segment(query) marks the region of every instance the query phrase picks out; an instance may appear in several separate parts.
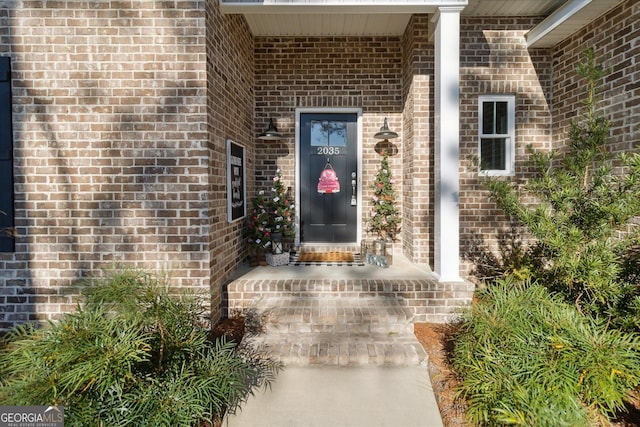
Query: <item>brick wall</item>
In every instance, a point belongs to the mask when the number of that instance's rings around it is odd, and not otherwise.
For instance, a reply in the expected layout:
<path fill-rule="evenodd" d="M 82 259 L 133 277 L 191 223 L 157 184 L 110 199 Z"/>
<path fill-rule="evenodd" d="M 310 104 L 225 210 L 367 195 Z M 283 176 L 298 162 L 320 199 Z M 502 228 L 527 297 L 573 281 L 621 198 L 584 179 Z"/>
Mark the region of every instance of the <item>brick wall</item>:
<path fill-rule="evenodd" d="M 554 107 L 553 113 L 554 137 L 560 143 L 566 142 L 568 138 L 569 122 L 580 108 L 580 102 L 584 97 L 584 82 L 575 72 L 576 65 L 584 60 L 583 53 L 587 48 L 594 48 L 597 62 L 609 70 L 605 78 L 600 98 L 601 113 L 611 120 L 611 129 L 608 148 L 615 153 L 637 150 L 637 146 L 640 141 L 640 64 L 637 60 L 640 56 L 640 24 L 640 2 L 627 0 L 559 44 L 552 50 Z"/>
<path fill-rule="evenodd" d="M 252 130 L 251 38 L 240 19 L 221 17 L 216 2 L 201 0 L 173 2 L 133 1 L 0 1 L 1 36 L 0 53 L 12 57 L 14 109 L 16 252 L 0 254 L 0 329 L 28 320 L 52 318 L 74 307 L 74 280 L 114 263 L 167 272 L 173 285 L 207 293 L 211 285 L 214 304 L 220 300 L 220 284 L 237 263 L 239 224 L 227 225 L 224 176 L 224 141 L 228 136 L 250 146 Z M 217 57 L 222 47 L 235 49 Z M 207 27 L 213 36 L 207 45 Z"/>
<path fill-rule="evenodd" d="M 230 139 L 245 148 L 245 157 L 247 169 L 245 173 L 248 194 L 252 192 L 253 187 L 254 161 L 254 72 L 253 39 L 244 19 L 237 15 L 221 15 L 216 2 L 207 0 L 207 59 L 208 119 L 207 123 L 208 143 L 208 218 L 209 228 L 206 234 L 208 267 L 205 272 L 198 270 L 198 274 L 202 274 L 211 279 L 212 308 L 220 310 L 222 301 L 221 289 L 242 260 L 245 249 L 242 237 L 243 220 L 227 223 L 226 140 Z M 194 232 L 203 232 L 207 230 L 194 230 Z"/>
<path fill-rule="evenodd" d="M 402 229 L 403 235 L 403 247 L 405 255 L 413 261 L 433 265 L 434 261 L 434 144 L 433 120 L 434 112 L 433 97 L 434 93 L 434 46 L 428 39 L 430 15 L 413 15 L 403 37 L 403 97 L 404 101 L 403 122 L 403 137 L 402 149 L 404 161 L 403 168 L 404 191 L 402 200 L 404 212 Z"/>
<path fill-rule="evenodd" d="M 281 168 L 286 185 L 295 191 L 295 108 L 363 108 L 363 166 L 362 187 L 364 196 L 363 217 L 370 209 L 371 187 L 381 159 L 374 149 L 378 141 L 372 137 L 383 124 L 384 117 L 388 117 L 389 127 L 399 133 L 402 127 L 402 48 L 399 38 L 391 37 L 282 37 L 277 38 L 261 37 L 255 39 L 256 95 L 256 134 L 267 128 L 269 118 L 273 117 L 280 132 L 286 136 L 283 140 L 272 142 L 257 142 L 256 155 L 256 187 L 266 189 L 276 169 Z M 395 188 L 399 196 L 403 192 L 402 171 L 402 152 L 390 158 L 390 166 L 397 181 Z M 397 145 L 403 145 L 402 133 L 400 138 L 392 140 Z"/>
<path fill-rule="evenodd" d="M 0 54 L 12 56 L 13 71 L 17 252 L 0 255 L 0 329 L 31 319 L 52 318 L 74 307 L 74 280 L 115 262 L 169 272 L 175 286 L 210 292 L 214 309 L 220 306 L 220 289 L 244 253 L 240 237 L 242 222 L 227 223 L 225 165 L 227 137 L 246 147 L 249 196 L 267 185 L 277 166 L 283 170 L 285 182 L 294 190 L 295 140 L 295 108 L 363 108 L 363 213 L 369 212 L 370 189 L 379 163 L 374 136 L 385 118 L 401 138 L 392 141 L 400 151 L 390 159 L 403 214 L 402 246 L 406 255 L 417 262 L 433 262 L 433 45 L 427 41 L 429 16 L 414 15 L 403 37 L 253 38 L 241 17 L 221 15 L 216 1 L 197 0 L 176 2 L 24 1 L 0 1 Z M 580 86 L 572 69 L 585 48 L 597 45 L 597 53 L 612 70 L 604 95 L 613 123 L 611 149 L 618 152 L 632 149 L 638 141 L 639 119 L 638 13 L 640 6 L 629 0 L 550 50 L 527 50 L 523 35 L 540 20 L 533 18 L 463 18 L 461 24 L 461 244 L 464 255 L 479 241 L 495 248 L 496 237 L 508 224 L 489 199 L 470 157 L 477 155 L 477 96 L 483 94 L 516 94 L 516 182 L 527 178 L 525 146 L 531 144 L 544 150 L 565 143 L 568 121 L 579 104 Z M 254 136 L 266 128 L 269 118 L 274 118 L 285 139 L 277 142 L 260 142 Z M 465 261 L 464 272 L 469 273 L 474 265 Z"/>
<path fill-rule="evenodd" d="M 584 94 L 584 87 L 576 73 L 576 65 L 583 60 L 583 51 L 590 47 L 595 48 L 598 61 L 610 70 L 601 95 L 601 111 L 613 122 L 608 147 L 614 153 L 636 150 L 640 135 L 640 66 L 637 62 L 639 50 L 636 45 L 640 32 L 637 22 L 640 11 L 640 3 L 628 0 L 594 21 L 551 49 L 526 49 L 522 35 L 538 21 L 534 18 L 485 19 L 481 18 L 462 19 L 462 60 L 461 104 L 463 121 L 461 125 L 461 224 L 462 250 L 467 259 L 463 266 L 466 275 L 473 270 L 474 264 L 468 259 L 477 254 L 478 243 L 496 251 L 499 234 L 509 231 L 510 223 L 487 198 L 487 194 L 472 165 L 464 156 L 477 154 L 477 95 L 485 93 L 512 93 L 516 95 L 516 176 L 511 179 L 523 183 L 527 177 L 525 146 L 530 144 L 539 149 L 563 149 L 568 143 L 569 120 L 576 119 L 581 107 L 580 102 Z"/>
<path fill-rule="evenodd" d="M 463 275 L 469 275 L 475 268 L 475 257 L 487 247 L 495 251 L 499 235 L 509 231 L 510 225 L 508 220 L 488 197 L 488 193 L 478 173 L 473 159 L 478 157 L 478 96 L 486 94 L 513 94 L 516 100 L 516 154 L 515 176 L 507 179 L 522 183 L 528 177 L 526 146 L 531 145 L 537 149 L 549 149 L 551 145 L 551 113 L 550 109 L 551 91 L 551 61 L 547 50 L 527 50 L 524 34 L 540 20 L 533 18 L 462 18 L 461 25 L 461 105 L 460 150 L 461 167 L 460 174 L 460 224 L 462 265 Z"/>

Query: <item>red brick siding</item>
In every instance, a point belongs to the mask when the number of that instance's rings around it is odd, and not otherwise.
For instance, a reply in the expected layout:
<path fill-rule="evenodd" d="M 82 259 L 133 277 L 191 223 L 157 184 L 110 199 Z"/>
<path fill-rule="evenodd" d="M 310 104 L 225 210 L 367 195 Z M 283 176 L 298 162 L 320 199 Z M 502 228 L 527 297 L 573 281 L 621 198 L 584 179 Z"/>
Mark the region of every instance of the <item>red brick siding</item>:
<path fill-rule="evenodd" d="M 0 53 L 13 57 L 17 249 L 14 254 L 0 254 L 0 329 L 31 319 L 52 318 L 74 307 L 73 280 L 115 262 L 168 272 L 176 286 L 211 292 L 214 320 L 219 314 L 222 287 L 244 252 L 240 238 L 242 222 L 226 223 L 226 138 L 230 138 L 246 147 L 249 195 L 266 186 L 278 166 L 294 191 L 295 108 L 363 108 L 363 217 L 369 210 L 370 189 L 379 163 L 374 136 L 385 117 L 401 137 L 392 141 L 400 151 L 390 159 L 403 215 L 402 248 L 416 262 L 433 262 L 433 44 L 428 41 L 429 16 L 414 15 L 403 37 L 316 37 L 252 38 L 242 17 L 221 15 L 216 1 L 149 2 L 84 2 L 61 0 L 53 3 L 0 1 Z M 516 176 L 512 179 L 523 182 L 527 177 L 525 146 L 531 144 L 540 149 L 564 146 L 569 121 L 579 106 L 581 91 L 574 69 L 584 49 L 593 45 L 611 71 L 604 94 L 605 110 L 613 119 L 611 150 L 617 152 L 635 149 L 639 130 L 638 3 L 629 0 L 550 50 L 527 50 L 523 35 L 540 20 L 535 18 L 463 18 L 461 22 L 461 132 L 460 231 L 463 256 L 477 239 L 493 248 L 507 221 L 490 201 L 470 157 L 477 156 L 477 98 L 484 94 L 516 94 Z M 255 135 L 265 129 L 272 117 L 286 138 L 278 142 L 259 142 Z M 472 264 L 464 262 L 464 274 L 471 272 Z"/>
<path fill-rule="evenodd" d="M 600 96 L 601 113 L 610 119 L 612 124 L 608 148 L 615 153 L 637 150 L 637 145 L 640 140 L 640 64 L 638 60 L 640 56 L 640 2 L 627 0 L 559 44 L 552 49 L 554 108 L 553 112 L 554 138 L 559 144 L 566 144 L 567 140 L 570 120 L 576 118 L 576 113 L 580 108 L 580 102 L 584 96 L 584 81 L 575 73 L 576 65 L 584 60 L 583 53 L 587 48 L 594 48 L 597 61 L 608 70 Z"/>
<path fill-rule="evenodd" d="M 236 15 L 221 15 L 216 2 L 207 1 L 207 33 L 208 145 L 209 164 L 208 169 L 208 210 L 207 256 L 209 263 L 206 275 L 211 278 L 212 305 L 214 317 L 222 302 L 222 287 L 241 261 L 245 250 L 242 234 L 243 219 L 228 224 L 227 215 L 226 146 L 226 140 L 230 139 L 245 147 L 247 189 L 250 193 L 253 187 L 254 159 L 254 72 L 253 39 L 243 17 Z"/>
<path fill-rule="evenodd" d="M 260 37 L 255 39 L 256 95 L 256 135 L 267 127 L 269 118 L 274 118 L 280 132 L 286 136 L 283 140 L 274 142 L 256 142 L 256 184 L 258 188 L 267 188 L 276 168 L 281 168 L 285 182 L 295 192 L 295 111 L 297 107 L 340 108 L 363 108 L 363 166 L 362 187 L 364 191 L 363 217 L 370 210 L 371 187 L 381 158 L 373 149 L 378 141 L 372 137 L 383 123 L 384 117 L 388 117 L 390 128 L 401 133 L 402 123 L 402 52 L 400 40 L 394 37 L 283 37 L 276 38 Z M 402 171 L 402 157 L 401 152 L 389 159 L 392 172 L 397 179 L 396 190 L 399 196 L 403 192 Z M 404 141 L 402 137 L 392 141 L 400 146 Z"/>
<path fill-rule="evenodd" d="M 551 65 L 548 51 L 527 50 L 524 34 L 540 20 L 533 18 L 463 18 L 461 22 L 461 104 L 460 149 L 461 168 L 460 173 L 460 221 L 461 255 L 466 259 L 470 257 L 475 243 L 480 242 L 482 246 L 495 249 L 498 235 L 510 226 L 508 220 L 488 198 L 488 194 L 472 159 L 478 157 L 478 96 L 488 94 L 515 94 L 516 104 L 516 155 L 515 176 L 509 179 L 521 182 L 527 179 L 526 148 L 529 144 L 538 149 L 549 149 L 551 145 L 551 83 L 550 79 Z M 467 275 L 475 268 L 472 262 L 463 261 L 463 275 Z"/>
<path fill-rule="evenodd" d="M 402 147 L 404 161 L 403 172 L 404 191 L 402 200 L 404 213 L 402 230 L 403 234 L 403 247 L 405 255 L 413 261 L 433 265 L 434 259 L 433 249 L 434 241 L 434 186 L 433 102 L 434 86 L 434 46 L 428 39 L 430 15 L 414 15 L 405 32 L 403 39 L 403 94 L 404 104 L 403 119 L 404 123 L 403 128 L 404 137 Z"/>
<path fill-rule="evenodd" d="M 462 31 L 463 48 L 461 57 L 463 69 L 461 106 L 463 119 L 461 125 L 461 153 L 463 160 L 461 179 L 461 232 L 463 253 L 473 247 L 472 243 L 479 240 L 495 251 L 497 234 L 510 226 L 507 220 L 488 200 L 484 189 L 471 164 L 464 162 L 464 156 L 476 154 L 477 114 L 477 95 L 484 93 L 516 93 L 517 154 L 516 161 L 516 180 L 521 181 L 527 178 L 525 146 L 529 143 L 540 149 L 564 149 L 569 142 L 568 133 L 570 120 L 578 118 L 584 93 L 584 87 L 576 73 L 576 65 L 583 60 L 583 50 L 593 46 L 600 63 L 609 70 L 601 96 L 602 113 L 612 120 L 612 126 L 608 148 L 615 153 L 637 150 L 640 128 L 640 84 L 640 66 L 637 62 L 639 50 L 637 43 L 640 32 L 638 24 L 639 4 L 630 0 L 624 2 L 551 49 L 532 49 L 527 52 L 522 35 L 535 24 L 538 20 L 521 18 L 489 19 L 477 18 L 463 20 Z M 463 266 L 468 273 L 474 266 L 466 262 Z"/>
<path fill-rule="evenodd" d="M 72 309 L 77 292 L 72 285 L 77 278 L 114 263 L 169 273 L 172 285 L 200 292 L 212 292 L 215 319 L 218 315 L 221 283 L 238 262 L 239 224 L 227 225 L 224 176 L 225 138 L 230 137 L 247 146 L 251 157 L 252 111 L 252 40 L 241 18 L 220 16 L 216 2 L 201 0 L 173 2 L 134 1 L 114 2 L 59 1 L 0 2 L 3 35 L 0 52 L 12 57 L 13 71 L 16 221 L 18 233 L 15 254 L 0 254 L 0 330 L 28 320 L 52 318 Z M 224 46 L 236 51 L 219 52 Z"/>

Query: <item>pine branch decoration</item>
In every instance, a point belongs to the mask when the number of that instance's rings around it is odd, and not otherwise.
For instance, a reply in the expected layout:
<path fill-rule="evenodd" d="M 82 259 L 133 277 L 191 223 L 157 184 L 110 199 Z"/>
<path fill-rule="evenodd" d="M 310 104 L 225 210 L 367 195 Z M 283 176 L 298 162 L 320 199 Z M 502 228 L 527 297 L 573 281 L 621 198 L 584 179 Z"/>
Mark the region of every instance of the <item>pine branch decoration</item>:
<path fill-rule="evenodd" d="M 369 226 L 368 231 L 376 234 L 378 238 L 395 240 L 400 230 L 401 219 L 396 204 L 396 194 L 393 185 L 396 181 L 392 176 L 388 161 L 388 154 L 384 151 L 380 167 L 375 179 L 373 186 L 372 207 L 368 224 Z"/>

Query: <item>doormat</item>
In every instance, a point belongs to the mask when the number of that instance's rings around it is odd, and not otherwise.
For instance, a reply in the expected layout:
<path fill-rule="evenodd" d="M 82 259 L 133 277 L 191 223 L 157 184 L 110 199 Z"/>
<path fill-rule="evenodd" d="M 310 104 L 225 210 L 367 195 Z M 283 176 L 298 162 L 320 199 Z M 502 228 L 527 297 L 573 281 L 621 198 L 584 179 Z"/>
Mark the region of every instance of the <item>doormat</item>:
<path fill-rule="evenodd" d="M 345 252 L 303 252 L 299 253 L 292 253 L 291 261 L 290 264 L 301 266 L 323 265 L 332 266 L 364 266 L 364 262 L 361 261 L 359 253 Z"/>

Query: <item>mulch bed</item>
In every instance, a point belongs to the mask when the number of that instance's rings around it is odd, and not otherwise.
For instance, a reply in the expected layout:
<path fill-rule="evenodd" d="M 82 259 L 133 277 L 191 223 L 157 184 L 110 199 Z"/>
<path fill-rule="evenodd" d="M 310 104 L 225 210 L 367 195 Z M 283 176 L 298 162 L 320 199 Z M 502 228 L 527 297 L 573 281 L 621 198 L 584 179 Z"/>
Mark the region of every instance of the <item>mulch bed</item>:
<path fill-rule="evenodd" d="M 429 371 L 435 395 L 445 427 L 456 427 L 469 425 L 464 422 L 465 406 L 463 402 L 456 401 L 453 389 L 457 384 L 457 380 L 450 367 L 449 361 L 453 347 L 452 337 L 454 330 L 453 325 L 422 323 L 416 323 L 414 327 L 415 334 L 429 356 Z M 640 393 L 627 407 L 628 412 L 621 414 L 611 425 L 601 427 L 640 427 Z"/>
<path fill-rule="evenodd" d="M 234 341 L 238 344 L 240 344 L 244 335 L 245 326 L 244 318 L 240 317 L 236 318 L 222 318 L 212 329 L 210 336 L 211 341 L 214 341 L 219 338 L 226 337 L 226 341 Z"/>
<path fill-rule="evenodd" d="M 450 368 L 449 362 L 454 343 L 449 339 L 453 332 L 453 326 L 445 324 L 417 323 L 414 326 L 414 333 L 429 356 L 428 368 L 436 400 L 439 407 L 444 426 L 449 427 L 465 426 L 465 406 L 463 402 L 456 401 L 453 389 L 457 385 L 457 380 Z"/>

